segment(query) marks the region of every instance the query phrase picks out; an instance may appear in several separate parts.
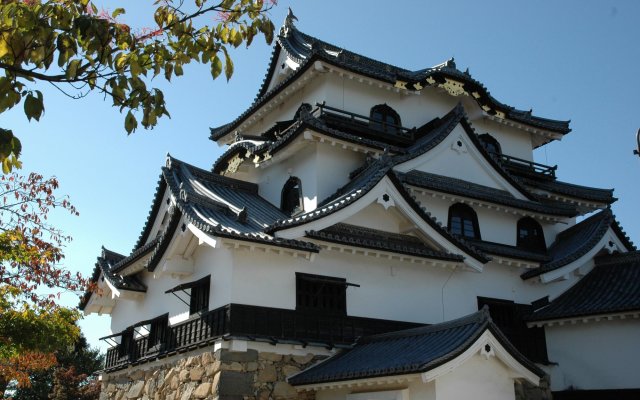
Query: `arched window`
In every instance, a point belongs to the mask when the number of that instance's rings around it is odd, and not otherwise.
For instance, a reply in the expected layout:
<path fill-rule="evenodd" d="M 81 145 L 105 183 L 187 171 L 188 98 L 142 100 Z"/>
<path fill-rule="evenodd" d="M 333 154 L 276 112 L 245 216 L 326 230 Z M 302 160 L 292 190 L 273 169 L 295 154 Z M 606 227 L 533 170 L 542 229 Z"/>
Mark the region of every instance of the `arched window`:
<path fill-rule="evenodd" d="M 538 251 L 546 251 L 546 245 L 544 237 L 544 233 L 540 224 L 530 217 L 526 217 L 519 220 L 517 224 L 517 247 L 529 250 Z"/>
<path fill-rule="evenodd" d="M 481 239 L 477 216 L 473 209 L 465 204 L 458 203 L 453 205 L 449 209 L 448 222 L 448 226 L 451 233 L 468 238 L 477 239 Z"/>
<path fill-rule="evenodd" d="M 499 143 L 494 137 L 487 133 L 480 135 L 478 137 L 482 143 L 485 149 L 490 153 L 501 154 L 501 147 Z"/>
<path fill-rule="evenodd" d="M 387 105 L 383 104 L 377 105 L 371 108 L 370 113 L 370 127 L 389 133 L 397 133 L 398 130 L 401 123 L 400 117 L 397 112 Z"/>
<path fill-rule="evenodd" d="M 298 212 L 303 210 L 303 201 L 301 185 L 301 181 L 296 177 L 290 177 L 285 184 L 282 190 L 281 201 L 281 210 L 288 214 L 294 214 Z"/>

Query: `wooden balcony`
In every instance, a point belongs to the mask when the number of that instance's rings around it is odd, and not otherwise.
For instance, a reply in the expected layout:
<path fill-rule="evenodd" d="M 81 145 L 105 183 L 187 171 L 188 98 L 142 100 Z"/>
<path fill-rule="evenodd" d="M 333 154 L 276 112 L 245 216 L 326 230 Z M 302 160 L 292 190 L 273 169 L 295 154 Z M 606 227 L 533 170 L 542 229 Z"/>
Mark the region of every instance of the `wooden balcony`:
<path fill-rule="evenodd" d="M 556 180 L 555 171 L 557 170 L 557 166 L 550 166 L 526 160 L 503 154 L 491 153 L 506 169 L 518 175 L 528 176 L 533 178 L 549 180 Z"/>
<path fill-rule="evenodd" d="M 250 340 L 259 340 L 274 343 L 282 342 L 331 347 L 338 345 L 346 345 L 354 343 L 358 337 L 422 326 L 415 323 L 339 315 L 325 315 L 317 313 L 307 313 L 291 310 L 235 304 L 230 304 L 214 310 L 203 313 L 198 317 L 167 327 L 166 332 L 157 336 L 156 343 L 149 347 L 149 335 L 129 341 L 125 340 L 107 351 L 105 366 L 105 370 L 113 370 L 123 368 L 128 365 L 148 361 L 205 346 L 222 337 L 235 337 Z"/>
<path fill-rule="evenodd" d="M 369 117 L 332 107 L 328 106 L 323 103 L 316 103 L 317 109 L 313 112 L 329 125 L 348 133 L 403 146 L 413 143 L 414 139 L 415 128 L 408 128 L 390 123 L 374 120 Z"/>

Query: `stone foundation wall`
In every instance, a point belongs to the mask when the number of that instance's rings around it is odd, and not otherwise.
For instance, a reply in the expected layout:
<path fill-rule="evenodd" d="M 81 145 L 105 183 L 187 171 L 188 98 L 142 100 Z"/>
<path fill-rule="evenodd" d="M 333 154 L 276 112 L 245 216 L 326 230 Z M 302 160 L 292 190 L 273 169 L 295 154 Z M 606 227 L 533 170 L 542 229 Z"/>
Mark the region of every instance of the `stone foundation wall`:
<path fill-rule="evenodd" d="M 127 400 L 131 399 L 150 400 L 178 400 L 201 399 L 236 400 L 282 400 L 286 399 L 307 400 L 314 400 L 314 394 L 309 392 L 299 393 L 285 381 L 287 377 L 315 363 L 324 357 L 311 354 L 303 356 L 295 356 L 249 350 L 245 352 L 234 352 L 223 349 L 212 352 L 207 352 L 164 363 L 154 362 L 103 375 L 102 392 L 99 400 Z"/>

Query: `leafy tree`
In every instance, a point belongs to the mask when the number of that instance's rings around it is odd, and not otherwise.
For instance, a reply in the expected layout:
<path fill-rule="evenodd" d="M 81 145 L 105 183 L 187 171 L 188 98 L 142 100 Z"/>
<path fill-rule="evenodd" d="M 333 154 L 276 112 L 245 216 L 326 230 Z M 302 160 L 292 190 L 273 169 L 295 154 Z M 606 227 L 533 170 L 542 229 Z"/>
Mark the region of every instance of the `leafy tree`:
<path fill-rule="evenodd" d="M 21 385 L 29 385 L 31 372 L 49 370 L 56 362 L 55 351 L 70 345 L 78 338 L 79 330 L 74 322 L 80 317 L 78 311 L 56 305 L 55 300 L 60 291 L 79 291 L 87 284 L 79 274 L 71 274 L 58 264 L 63 258 L 62 247 L 69 239 L 47 221 L 48 213 L 54 208 L 61 208 L 75 215 L 79 213 L 66 197 L 58 198 L 54 195 L 59 183 L 55 178 L 45 179 L 41 175 L 33 173 L 26 177 L 14 173 L 0 176 L 0 265 L 0 395 L 4 392 L 7 382 L 14 379 Z M 47 293 L 47 289 L 54 292 Z"/>
<path fill-rule="evenodd" d="M 73 346 L 67 347 L 56 353 L 58 365 L 43 372 L 38 372 L 31 374 L 32 387 L 17 388 L 13 396 L 13 400 L 43 400 L 47 399 L 62 400 L 81 400 L 99 399 L 100 383 L 92 375 L 103 366 L 104 356 L 100 354 L 99 350 L 89 347 L 85 337 L 81 335 Z"/>
<path fill-rule="evenodd" d="M 162 74 L 167 80 L 183 74 L 183 65 L 193 62 L 208 64 L 214 79 L 224 72 L 227 79 L 231 77 L 234 68 L 228 48 L 251 44 L 255 36 L 263 35 L 268 43 L 272 42 L 274 28 L 266 13 L 275 4 L 275 0 L 212 0 L 175 1 L 171 0 L 157 0 L 154 15 L 155 27 L 136 30 L 117 21 L 118 16 L 125 13 L 124 8 L 117 8 L 110 14 L 100 10 L 88 0 L 0 0 L 0 72 L 0 114 L 22 102 L 27 119 L 39 120 L 45 111 L 43 93 L 35 88 L 40 81 L 50 83 L 74 98 L 84 97 L 88 92 L 97 91 L 111 98 L 112 104 L 125 113 L 124 126 L 128 133 L 135 131 L 140 117 L 143 128 L 153 128 L 161 116 L 168 116 L 163 93 L 157 88 L 147 87 L 152 78 Z M 0 160 L 5 173 L 15 166 L 19 166 L 20 142 L 10 129 L 0 129 Z"/>

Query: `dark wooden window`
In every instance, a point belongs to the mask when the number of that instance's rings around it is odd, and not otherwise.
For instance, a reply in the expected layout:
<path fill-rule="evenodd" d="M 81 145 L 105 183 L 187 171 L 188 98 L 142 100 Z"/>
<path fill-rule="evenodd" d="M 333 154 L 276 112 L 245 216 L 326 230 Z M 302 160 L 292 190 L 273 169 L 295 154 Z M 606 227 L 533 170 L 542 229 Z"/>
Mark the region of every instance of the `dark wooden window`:
<path fill-rule="evenodd" d="M 401 123 L 400 117 L 397 112 L 387 105 L 382 103 L 381 105 L 377 105 L 371 108 L 370 113 L 370 127 L 389 133 L 397 133 Z"/>
<path fill-rule="evenodd" d="M 449 209 L 448 222 L 448 226 L 451 233 L 469 238 L 477 239 L 481 239 L 477 216 L 474 210 L 465 204 L 458 203 L 453 205 Z"/>
<path fill-rule="evenodd" d="M 346 315 L 346 290 L 347 284 L 346 279 L 301 273 L 296 273 L 296 310 L 301 311 L 310 311 L 331 314 L 335 314 Z"/>
<path fill-rule="evenodd" d="M 118 347 L 118 354 L 119 358 L 128 358 L 131 356 L 134 342 L 134 331 L 132 327 L 123 330 L 122 332 L 121 339 L 120 343 Z"/>
<path fill-rule="evenodd" d="M 500 154 L 502 153 L 500 144 L 499 143 L 494 137 L 487 133 L 480 135 L 478 137 L 482 143 L 484 147 L 488 152 L 496 154 Z"/>
<path fill-rule="evenodd" d="M 478 308 L 480 309 L 485 305 L 489 305 L 489 312 L 493 321 L 512 344 L 525 356 L 532 361 L 542 363 L 548 363 L 545 334 L 544 328 L 538 327 L 527 327 L 524 318 L 532 313 L 534 309 L 533 305 L 523 304 L 518 304 L 508 300 L 478 297 Z"/>
<path fill-rule="evenodd" d="M 526 217 L 519 220 L 517 224 L 517 247 L 534 251 L 546 251 L 546 246 L 543 229 L 539 223 L 530 217 Z"/>
<path fill-rule="evenodd" d="M 285 184 L 282 190 L 281 201 L 281 208 L 285 213 L 290 214 L 294 214 L 299 212 L 303 210 L 303 201 L 301 185 L 301 181 L 296 177 L 290 177 Z"/>
<path fill-rule="evenodd" d="M 166 343 L 169 330 L 168 318 L 168 314 L 165 314 L 154 319 L 150 322 L 149 335 L 149 340 L 148 347 L 151 348 Z"/>
<path fill-rule="evenodd" d="M 197 282 L 199 283 L 190 288 L 190 314 L 195 314 L 199 312 L 206 311 L 208 310 L 209 300 L 210 283 L 210 279 L 211 278 L 207 277 Z"/>

